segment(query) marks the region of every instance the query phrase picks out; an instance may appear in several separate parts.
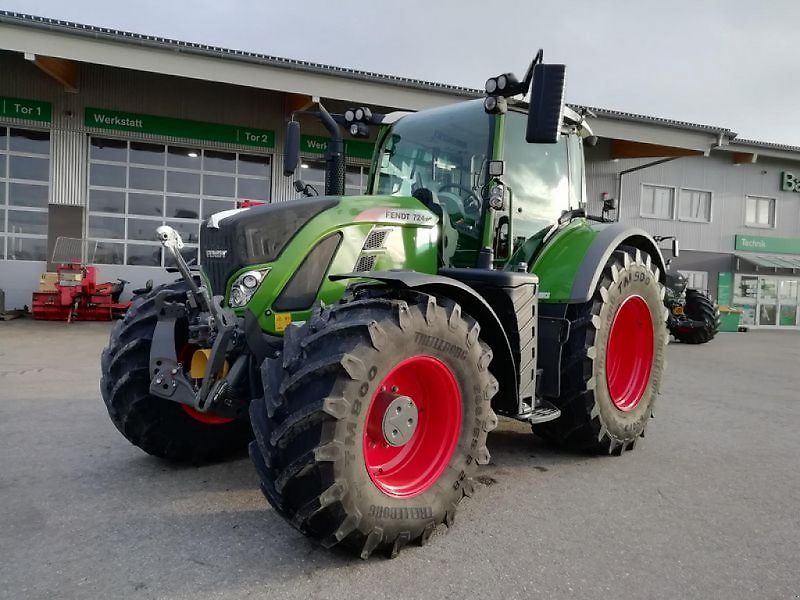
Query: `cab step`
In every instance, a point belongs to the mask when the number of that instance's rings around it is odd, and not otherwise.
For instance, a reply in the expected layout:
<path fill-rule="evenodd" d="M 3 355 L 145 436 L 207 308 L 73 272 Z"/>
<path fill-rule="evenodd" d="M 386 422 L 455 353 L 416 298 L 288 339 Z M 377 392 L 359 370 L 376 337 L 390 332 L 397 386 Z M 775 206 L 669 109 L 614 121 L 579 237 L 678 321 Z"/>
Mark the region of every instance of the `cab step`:
<path fill-rule="evenodd" d="M 538 424 L 554 420 L 561 416 L 561 410 L 547 400 L 541 399 L 537 399 L 537 405 L 524 413 L 515 416 L 516 419 L 529 422 L 532 424 Z"/>

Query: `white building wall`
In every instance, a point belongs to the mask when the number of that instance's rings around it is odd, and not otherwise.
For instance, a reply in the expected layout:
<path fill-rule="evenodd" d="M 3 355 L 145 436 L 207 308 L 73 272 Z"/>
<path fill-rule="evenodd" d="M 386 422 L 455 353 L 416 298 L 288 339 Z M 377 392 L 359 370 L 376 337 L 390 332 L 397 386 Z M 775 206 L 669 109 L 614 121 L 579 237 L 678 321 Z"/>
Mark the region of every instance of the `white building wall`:
<path fill-rule="evenodd" d="M 683 249 L 711 252 L 733 252 L 735 234 L 782 237 L 800 237 L 800 194 L 780 191 L 780 177 L 783 170 L 800 172 L 798 163 L 761 158 L 754 164 L 734 165 L 730 152 L 717 151 L 708 156 L 683 157 L 624 175 L 619 206 L 619 220 L 658 235 L 677 235 Z M 712 191 L 712 218 L 710 223 L 702 223 L 641 217 L 640 202 L 642 184 L 654 184 L 674 187 L 677 203 L 681 187 Z M 618 172 L 659 159 L 622 159 L 615 162 L 608 159 L 608 142 L 601 142 L 597 147 L 587 149 L 587 183 L 588 205 L 590 213 L 599 214 L 601 193 L 606 192 L 611 197 L 618 198 Z M 772 228 L 745 227 L 745 198 L 748 194 L 776 198 L 776 226 Z"/>

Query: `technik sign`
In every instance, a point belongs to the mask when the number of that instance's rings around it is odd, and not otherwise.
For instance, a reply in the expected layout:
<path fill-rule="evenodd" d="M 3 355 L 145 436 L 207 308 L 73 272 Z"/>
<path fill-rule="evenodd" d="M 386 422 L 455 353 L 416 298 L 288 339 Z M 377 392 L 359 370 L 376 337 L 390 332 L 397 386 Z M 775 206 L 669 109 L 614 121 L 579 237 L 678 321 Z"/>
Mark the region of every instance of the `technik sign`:
<path fill-rule="evenodd" d="M 756 252 L 791 254 L 796 254 L 800 255 L 800 238 L 785 238 L 767 237 L 737 234 L 735 237 L 735 250 L 742 250 Z"/>
<path fill-rule="evenodd" d="M 800 193 L 800 176 L 795 175 L 792 173 L 787 171 L 783 171 L 781 175 L 781 185 L 780 187 L 781 191 L 794 192 Z"/>

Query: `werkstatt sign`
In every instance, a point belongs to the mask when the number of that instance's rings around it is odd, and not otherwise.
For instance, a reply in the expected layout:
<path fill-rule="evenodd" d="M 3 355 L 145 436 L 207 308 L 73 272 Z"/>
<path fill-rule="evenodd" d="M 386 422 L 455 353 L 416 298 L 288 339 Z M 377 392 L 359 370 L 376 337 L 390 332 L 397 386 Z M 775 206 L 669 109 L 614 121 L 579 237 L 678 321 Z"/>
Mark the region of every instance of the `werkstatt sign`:
<path fill-rule="evenodd" d="M 371 159 L 374 151 L 374 144 L 370 142 L 359 141 L 355 140 L 345 140 L 345 156 L 353 158 Z M 301 142 L 300 144 L 301 152 L 311 154 L 324 154 L 327 149 L 329 139 L 321 136 L 301 135 Z"/>
<path fill-rule="evenodd" d="M 85 126 L 95 128 L 167 136 L 267 148 L 274 148 L 275 136 L 273 131 L 244 127 L 170 118 L 152 115 L 114 111 L 94 108 L 85 108 Z"/>
<path fill-rule="evenodd" d="M 800 238 L 788 238 L 766 237 L 736 234 L 735 239 L 735 249 L 740 250 L 758 252 L 790 254 L 800 254 Z"/>
<path fill-rule="evenodd" d="M 6 97 L 0 97 L 0 116 L 4 117 L 22 119 L 43 122 L 50 122 L 52 117 L 52 105 L 48 102 Z"/>

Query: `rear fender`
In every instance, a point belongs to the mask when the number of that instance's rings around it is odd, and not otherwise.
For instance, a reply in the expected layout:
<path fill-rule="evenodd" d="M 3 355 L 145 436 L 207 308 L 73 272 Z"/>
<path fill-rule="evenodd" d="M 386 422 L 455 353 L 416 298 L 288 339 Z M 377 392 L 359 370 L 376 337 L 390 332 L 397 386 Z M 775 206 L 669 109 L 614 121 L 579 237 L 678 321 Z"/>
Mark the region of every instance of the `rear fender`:
<path fill-rule="evenodd" d="M 660 282 L 665 282 L 665 263 L 661 253 L 651 236 L 643 230 L 620 223 L 598 223 L 581 219 L 577 219 L 556 232 L 537 253 L 530 270 L 540 278 L 540 303 L 571 304 L 582 303 L 591 299 L 604 267 L 613 252 L 622 246 L 638 249 L 650 255 L 654 267 L 658 269 Z"/>
<path fill-rule="evenodd" d="M 631 227 L 621 223 L 615 223 L 600 231 L 588 248 L 577 272 L 572 287 L 570 303 L 578 303 L 590 300 L 600 279 L 603 269 L 613 253 L 622 246 L 632 247 L 650 255 L 653 264 L 657 269 L 658 278 L 661 283 L 665 284 L 666 270 L 665 263 L 662 253 L 650 235 L 643 230 Z"/>

